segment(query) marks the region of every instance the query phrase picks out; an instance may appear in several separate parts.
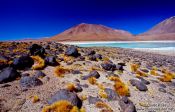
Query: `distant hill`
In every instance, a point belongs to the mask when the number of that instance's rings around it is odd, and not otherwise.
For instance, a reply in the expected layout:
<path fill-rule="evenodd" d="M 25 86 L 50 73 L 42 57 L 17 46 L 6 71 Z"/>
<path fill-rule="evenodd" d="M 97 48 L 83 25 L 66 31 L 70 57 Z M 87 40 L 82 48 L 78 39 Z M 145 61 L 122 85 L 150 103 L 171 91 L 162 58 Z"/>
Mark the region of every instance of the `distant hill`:
<path fill-rule="evenodd" d="M 131 40 L 133 39 L 132 34 L 128 32 L 123 30 L 113 29 L 109 27 L 101 25 L 93 24 L 87 24 L 83 23 L 78 25 L 77 25 L 63 32 L 48 39 L 46 40 L 57 41 L 126 41 Z"/>
<path fill-rule="evenodd" d="M 159 23 L 152 28 L 148 31 L 137 36 L 136 36 L 138 40 L 175 40 L 175 16 L 171 17 Z"/>

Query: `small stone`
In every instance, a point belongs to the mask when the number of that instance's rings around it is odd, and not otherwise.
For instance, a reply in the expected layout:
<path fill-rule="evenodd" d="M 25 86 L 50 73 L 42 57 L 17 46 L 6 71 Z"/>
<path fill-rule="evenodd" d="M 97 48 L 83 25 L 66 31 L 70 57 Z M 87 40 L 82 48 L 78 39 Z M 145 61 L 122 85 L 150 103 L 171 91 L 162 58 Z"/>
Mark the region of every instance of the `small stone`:
<path fill-rule="evenodd" d="M 28 88 L 38 86 L 43 84 L 41 80 L 35 77 L 24 76 L 26 77 L 22 77 L 20 80 L 20 86 L 23 88 Z"/>
<path fill-rule="evenodd" d="M 89 96 L 88 99 L 89 104 L 96 104 L 96 102 L 102 102 L 102 100 L 101 99 L 97 97 Z"/>
<path fill-rule="evenodd" d="M 163 88 L 162 88 L 157 89 L 161 92 L 166 93 L 166 90 Z"/>
<path fill-rule="evenodd" d="M 94 71 L 91 71 L 88 75 L 84 76 L 80 79 L 85 80 L 86 80 L 91 77 L 99 78 L 100 76 L 100 75 L 96 70 L 92 70 Z"/>
<path fill-rule="evenodd" d="M 146 85 L 142 82 L 139 80 L 135 79 L 131 79 L 130 81 L 131 85 L 136 87 L 138 90 L 143 91 L 147 91 L 148 89 Z"/>

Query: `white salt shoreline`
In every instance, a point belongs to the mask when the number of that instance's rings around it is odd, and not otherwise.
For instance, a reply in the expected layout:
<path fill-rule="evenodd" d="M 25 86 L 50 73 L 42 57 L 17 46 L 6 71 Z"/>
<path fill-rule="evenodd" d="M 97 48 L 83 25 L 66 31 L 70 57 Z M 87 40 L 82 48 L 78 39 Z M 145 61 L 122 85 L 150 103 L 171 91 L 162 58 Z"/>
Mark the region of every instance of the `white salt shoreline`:
<path fill-rule="evenodd" d="M 101 44 L 105 43 L 103 44 L 108 43 L 139 43 L 137 42 L 146 43 L 152 42 L 155 43 L 160 43 L 158 42 L 163 43 L 171 43 L 175 42 L 175 40 L 170 40 L 166 41 L 162 40 L 160 41 L 72 41 L 60 42 L 58 43 L 69 44 L 78 44 L 76 45 L 81 44 Z"/>

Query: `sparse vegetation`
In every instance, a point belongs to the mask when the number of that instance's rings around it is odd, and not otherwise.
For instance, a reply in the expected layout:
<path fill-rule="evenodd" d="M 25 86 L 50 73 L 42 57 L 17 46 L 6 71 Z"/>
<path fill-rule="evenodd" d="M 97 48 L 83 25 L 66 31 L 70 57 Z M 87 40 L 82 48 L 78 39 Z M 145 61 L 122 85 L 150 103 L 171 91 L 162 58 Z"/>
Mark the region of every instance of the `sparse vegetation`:
<path fill-rule="evenodd" d="M 55 76 L 60 77 L 64 77 L 64 74 L 67 72 L 69 72 L 69 69 L 67 69 L 62 66 L 59 66 L 55 67 L 55 68 L 54 72 Z"/>
<path fill-rule="evenodd" d="M 72 105 L 69 101 L 63 100 L 59 101 L 58 101 L 52 104 L 53 105 L 45 106 L 42 110 L 42 112 L 81 112 L 85 112 L 81 110 L 83 109 L 79 109 L 78 107 Z"/>
<path fill-rule="evenodd" d="M 45 67 L 45 63 L 44 59 L 43 59 L 39 56 L 31 56 L 32 60 L 33 59 L 35 63 L 32 67 L 32 69 L 37 70 L 43 69 Z"/>
<path fill-rule="evenodd" d="M 131 73 L 132 72 L 136 72 L 137 70 L 140 66 L 137 64 L 130 64 Z"/>
<path fill-rule="evenodd" d="M 97 81 L 95 77 L 91 77 L 89 78 L 88 79 L 89 83 L 93 85 L 97 84 Z"/>

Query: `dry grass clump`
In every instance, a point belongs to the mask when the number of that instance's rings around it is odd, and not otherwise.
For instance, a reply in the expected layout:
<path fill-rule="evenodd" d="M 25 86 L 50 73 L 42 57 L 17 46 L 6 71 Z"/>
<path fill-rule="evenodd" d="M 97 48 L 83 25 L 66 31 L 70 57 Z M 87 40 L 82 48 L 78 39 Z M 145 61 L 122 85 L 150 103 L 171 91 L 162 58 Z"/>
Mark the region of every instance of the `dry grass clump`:
<path fill-rule="evenodd" d="M 38 96 L 36 95 L 34 96 L 33 97 L 32 102 L 35 103 L 39 101 L 40 100 Z"/>
<path fill-rule="evenodd" d="M 112 81 L 120 81 L 120 78 L 116 76 L 109 76 L 108 79 Z"/>
<path fill-rule="evenodd" d="M 118 78 L 117 80 L 119 81 L 115 81 L 114 88 L 117 93 L 121 96 L 129 96 L 130 95 L 129 88 L 127 85 Z"/>
<path fill-rule="evenodd" d="M 45 63 L 44 59 L 43 59 L 39 56 L 31 56 L 32 60 L 33 59 L 35 63 L 32 67 L 32 69 L 37 70 L 43 69 L 45 67 Z"/>
<path fill-rule="evenodd" d="M 83 101 L 87 100 L 87 95 L 82 95 L 81 94 L 80 99 Z"/>
<path fill-rule="evenodd" d="M 137 70 L 136 72 L 136 76 L 139 76 L 148 77 L 148 74 L 144 72 Z"/>
<path fill-rule="evenodd" d="M 112 110 L 106 103 L 102 102 L 96 102 L 95 106 L 98 108 L 104 108 L 108 110 L 109 112 L 109 110 L 112 111 Z"/>
<path fill-rule="evenodd" d="M 89 79 L 88 77 L 88 82 L 93 85 L 97 84 L 97 81 L 95 77 L 90 77 Z"/>
<path fill-rule="evenodd" d="M 64 55 L 63 58 L 65 63 L 66 61 L 66 63 L 69 62 L 74 62 L 74 60 L 75 58 L 71 56 Z"/>
<path fill-rule="evenodd" d="M 103 59 L 103 61 L 107 61 L 107 62 L 111 60 L 107 57 L 103 57 L 102 61 Z"/>
<path fill-rule="evenodd" d="M 74 84 L 73 83 L 69 83 L 68 82 L 67 87 L 68 90 L 74 92 L 72 91 L 76 91 L 76 88 Z"/>
<path fill-rule="evenodd" d="M 150 74 L 156 76 L 160 75 L 155 71 L 157 70 L 150 70 Z"/>
<path fill-rule="evenodd" d="M 79 109 L 78 107 L 72 105 L 69 101 L 63 100 L 59 101 L 58 101 L 52 104 L 53 105 L 45 106 L 42 110 L 42 112 L 84 112 L 84 110 L 83 109 Z"/>
<path fill-rule="evenodd" d="M 94 66 L 93 66 L 88 70 L 91 71 L 95 70 L 98 71 L 103 71 L 100 67 Z"/>
<path fill-rule="evenodd" d="M 69 69 L 65 68 L 62 66 L 59 66 L 55 67 L 55 68 L 54 72 L 55 76 L 60 77 L 64 77 L 64 74 L 70 71 Z"/>
<path fill-rule="evenodd" d="M 97 83 L 98 88 L 104 90 L 106 88 L 102 85 L 104 84 Z"/>
<path fill-rule="evenodd" d="M 103 90 L 99 90 L 98 95 L 102 98 L 107 98 L 108 97 L 107 93 Z"/>
<path fill-rule="evenodd" d="M 140 66 L 137 64 L 130 64 L 131 73 L 132 72 L 136 72 L 137 70 Z"/>
<path fill-rule="evenodd" d="M 174 75 L 172 73 L 168 72 L 164 73 L 164 75 L 162 77 L 158 78 L 160 81 L 165 82 L 171 82 L 171 81 L 174 77 Z"/>

